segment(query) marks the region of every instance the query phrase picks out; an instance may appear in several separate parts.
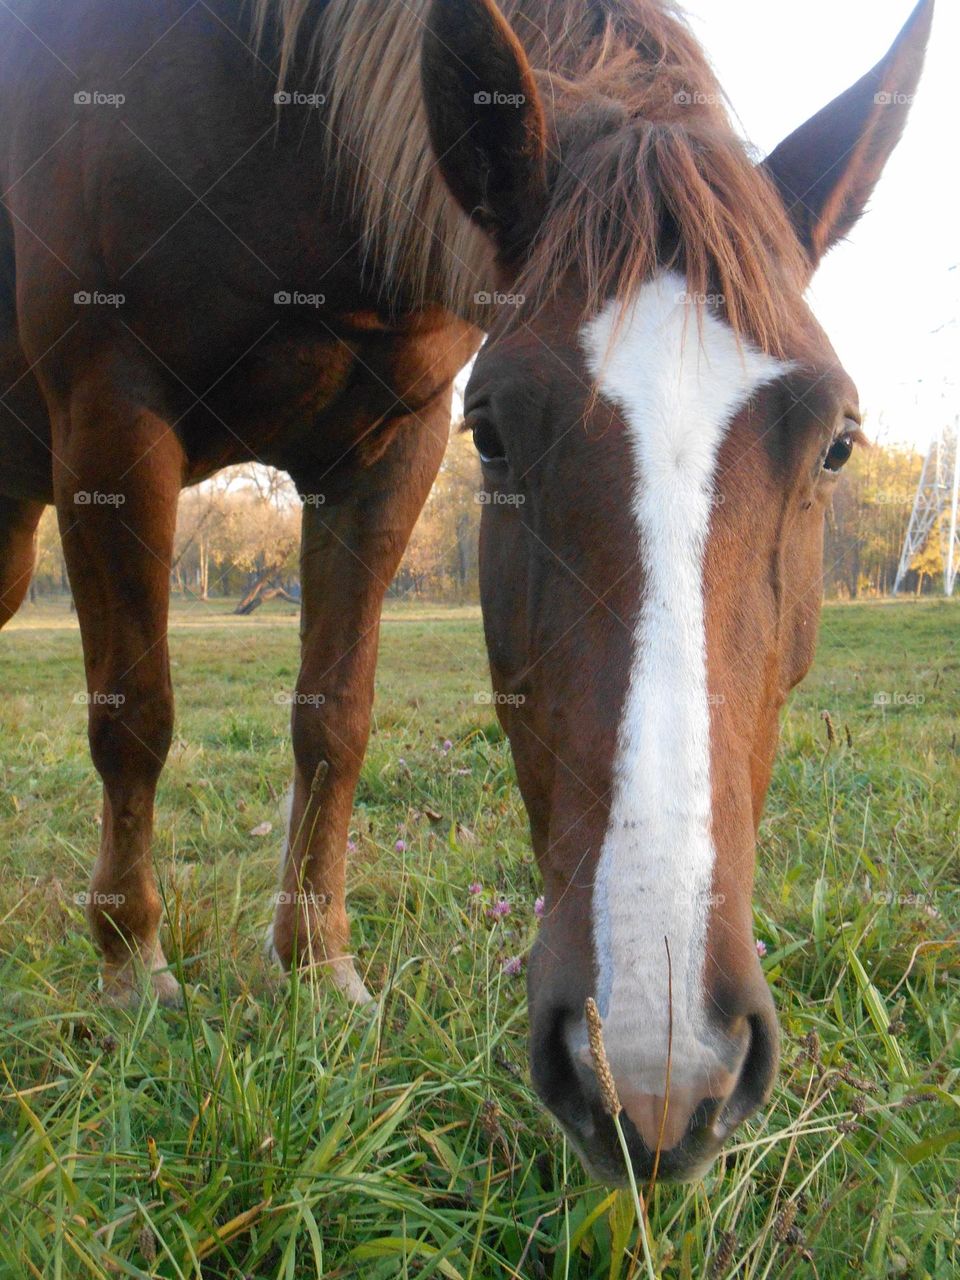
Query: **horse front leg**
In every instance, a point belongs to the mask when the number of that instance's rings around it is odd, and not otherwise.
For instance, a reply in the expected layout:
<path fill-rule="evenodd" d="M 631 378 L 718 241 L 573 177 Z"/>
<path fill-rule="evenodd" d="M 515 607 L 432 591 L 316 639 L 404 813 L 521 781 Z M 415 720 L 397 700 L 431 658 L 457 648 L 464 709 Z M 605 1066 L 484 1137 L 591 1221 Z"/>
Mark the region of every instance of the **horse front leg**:
<path fill-rule="evenodd" d="M 0 628 L 14 616 L 26 596 L 34 569 L 36 554 L 36 530 L 44 510 L 43 502 L 9 498 L 0 494 Z"/>
<path fill-rule="evenodd" d="M 368 739 L 382 602 L 439 467 L 449 431 L 450 391 L 415 419 L 401 422 L 386 453 L 369 469 L 357 472 L 347 498 L 320 502 L 325 495 L 305 494 L 302 523 L 301 576 L 301 667 L 291 710 L 295 776 L 287 844 L 271 936 L 272 948 L 283 966 L 318 966 L 350 1000 L 362 1003 L 370 1000 L 350 952 L 345 896 L 346 848 L 354 795 Z"/>
<path fill-rule="evenodd" d="M 158 935 L 162 904 L 154 880 L 151 853 L 154 795 L 172 735 L 173 703 L 167 645 L 169 580 L 178 496 L 185 463 L 180 443 L 168 424 L 102 380 L 74 386 L 68 405 L 54 417 L 55 449 L 54 482 L 59 525 L 82 636 L 87 687 L 89 740 L 92 758 L 104 784 L 101 838 L 87 901 L 87 917 L 101 955 L 104 999 L 121 1005 L 135 1001 L 146 984 L 168 1003 L 179 999 L 179 986 L 168 968 Z"/>

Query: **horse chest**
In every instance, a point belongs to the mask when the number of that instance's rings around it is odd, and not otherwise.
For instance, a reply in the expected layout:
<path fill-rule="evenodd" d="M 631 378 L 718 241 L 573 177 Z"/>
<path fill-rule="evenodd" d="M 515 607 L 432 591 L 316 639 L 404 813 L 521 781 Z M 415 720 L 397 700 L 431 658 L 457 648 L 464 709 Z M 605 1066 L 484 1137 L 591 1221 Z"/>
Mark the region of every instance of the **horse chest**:
<path fill-rule="evenodd" d="M 266 338 L 238 368 L 236 379 L 230 380 L 227 389 L 228 396 L 241 414 L 252 410 L 259 416 L 263 409 L 283 422 L 321 416 L 336 402 L 355 375 L 358 354 L 356 346 L 331 333 L 319 337 L 282 334 Z"/>
<path fill-rule="evenodd" d="M 369 449 L 397 417 L 426 397 L 421 388 L 422 352 L 402 335 L 329 326 L 322 334 L 292 330 L 271 332 L 224 380 L 185 425 L 189 451 L 199 474 L 230 463 L 255 459 L 295 473 L 327 465 L 347 455 L 362 464 L 360 441 Z"/>

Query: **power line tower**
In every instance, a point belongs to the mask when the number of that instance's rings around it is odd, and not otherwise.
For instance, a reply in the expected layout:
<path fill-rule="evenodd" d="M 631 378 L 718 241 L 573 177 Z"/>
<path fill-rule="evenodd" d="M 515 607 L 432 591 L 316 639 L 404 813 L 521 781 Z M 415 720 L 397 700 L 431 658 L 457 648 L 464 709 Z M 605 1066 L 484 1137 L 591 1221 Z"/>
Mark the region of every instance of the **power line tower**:
<path fill-rule="evenodd" d="M 953 429 L 946 428 L 932 441 L 924 462 L 899 562 L 893 593 L 898 593 L 915 557 L 924 547 L 939 523 L 940 535 L 943 543 L 944 575 L 944 595 L 952 596 L 960 565 L 960 528 L 958 524 L 958 499 L 960 495 L 960 447 L 958 443 L 958 428 L 956 422 Z"/>

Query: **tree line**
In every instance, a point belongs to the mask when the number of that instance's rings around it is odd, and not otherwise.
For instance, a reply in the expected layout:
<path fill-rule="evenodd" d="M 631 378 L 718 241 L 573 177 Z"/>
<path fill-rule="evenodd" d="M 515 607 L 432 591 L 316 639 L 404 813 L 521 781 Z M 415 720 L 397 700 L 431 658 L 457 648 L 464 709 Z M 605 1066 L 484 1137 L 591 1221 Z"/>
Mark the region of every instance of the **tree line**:
<path fill-rule="evenodd" d="M 246 612 L 277 591 L 294 600 L 298 594 L 298 559 L 301 503 L 288 476 L 257 465 L 228 469 L 201 486 L 183 492 L 180 503 L 171 580 L 173 593 L 205 600 L 219 597 L 239 599 L 238 612 Z M 859 448 L 844 471 L 827 515 L 824 558 L 824 587 L 826 598 L 853 599 L 890 594 L 923 460 L 920 454 L 898 446 Z M 465 603 L 478 601 L 477 537 L 484 498 L 479 467 L 469 438 L 456 431 L 390 592 L 391 597 Z M 32 598 L 70 591 L 53 510 L 46 513 L 40 527 Z M 934 593 L 941 589 L 943 566 L 940 535 L 936 532 L 915 561 L 904 588 L 908 592 Z"/>

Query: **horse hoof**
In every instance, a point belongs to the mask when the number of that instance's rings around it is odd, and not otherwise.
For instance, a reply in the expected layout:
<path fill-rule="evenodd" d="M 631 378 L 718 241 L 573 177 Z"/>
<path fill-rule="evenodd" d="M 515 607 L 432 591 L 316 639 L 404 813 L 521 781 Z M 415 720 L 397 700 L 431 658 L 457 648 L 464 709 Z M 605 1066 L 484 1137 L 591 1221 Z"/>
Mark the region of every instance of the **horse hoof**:
<path fill-rule="evenodd" d="M 184 996 L 183 991 L 179 983 L 170 972 L 165 971 L 151 973 L 151 984 L 160 1004 L 169 1008 L 182 1008 L 184 1003 Z"/>
<path fill-rule="evenodd" d="M 334 986 L 340 991 L 347 1001 L 359 1007 L 373 1006 L 376 1002 L 359 976 L 352 960 L 348 959 L 333 962 L 332 969 L 332 978 Z"/>
<path fill-rule="evenodd" d="M 105 1005 L 119 1009 L 133 1009 L 139 1006 L 144 999 L 154 995 L 162 1006 L 173 1008 L 183 1007 L 183 993 L 179 983 L 167 967 L 162 951 L 158 950 L 149 969 L 139 959 L 133 958 L 118 966 L 105 966 L 100 984 L 101 998 Z"/>
<path fill-rule="evenodd" d="M 274 925 L 272 921 L 268 926 L 263 941 L 263 953 L 268 963 L 283 969 L 284 967 L 274 941 Z"/>
<path fill-rule="evenodd" d="M 329 980 L 348 1002 L 359 1007 L 376 1004 L 375 998 L 369 992 L 356 970 L 353 960 L 347 957 L 331 962 L 327 965 L 319 964 L 315 966 L 316 980 L 321 983 L 329 976 Z M 288 967 L 283 963 L 274 941 L 274 926 L 272 921 L 266 931 L 263 944 L 263 952 L 268 962 L 280 968 L 283 973 L 288 973 Z"/>

